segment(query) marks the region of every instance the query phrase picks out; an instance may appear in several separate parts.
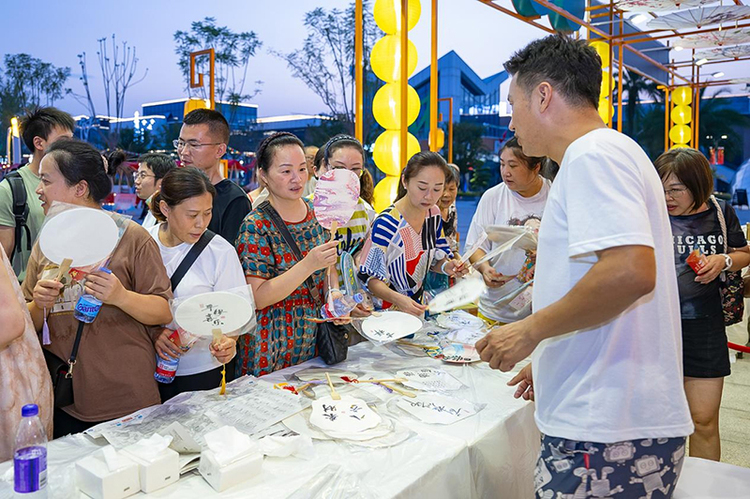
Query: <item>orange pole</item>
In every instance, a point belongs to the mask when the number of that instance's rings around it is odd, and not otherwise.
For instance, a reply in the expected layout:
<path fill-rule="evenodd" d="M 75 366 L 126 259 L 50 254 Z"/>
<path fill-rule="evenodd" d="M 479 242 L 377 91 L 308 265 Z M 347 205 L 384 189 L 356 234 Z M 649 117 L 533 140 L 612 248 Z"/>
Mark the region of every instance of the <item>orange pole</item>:
<path fill-rule="evenodd" d="M 698 85 L 697 88 L 697 96 L 695 100 L 695 119 L 694 123 L 695 131 L 695 141 L 694 148 L 699 150 L 700 138 L 700 103 L 701 99 L 700 86 L 700 66 L 697 66 L 696 70 L 697 80 Z"/>
<path fill-rule="evenodd" d="M 453 97 L 446 97 L 438 99 L 438 101 L 443 102 L 443 101 L 448 102 L 449 106 L 448 131 L 448 162 L 451 163 L 453 162 Z"/>
<path fill-rule="evenodd" d="M 665 143 L 664 152 L 666 152 L 669 148 L 669 110 L 670 92 L 669 87 L 665 86 L 664 88 L 665 94 L 665 110 L 664 133 L 664 145 Z"/>
<path fill-rule="evenodd" d="M 438 94 L 439 90 L 438 83 L 438 58 L 437 54 L 438 48 L 438 0 L 432 0 L 431 37 L 431 56 L 430 79 L 430 113 L 429 150 L 435 152 L 438 150 L 437 144 L 438 114 Z"/>
<path fill-rule="evenodd" d="M 196 82 L 196 57 L 203 55 L 209 55 L 209 89 L 210 109 L 215 109 L 215 50 L 213 48 L 203 50 L 190 53 L 190 88 L 198 88 L 203 86 L 203 74 L 199 73 L 197 75 L 198 77 Z"/>
<path fill-rule="evenodd" d="M 363 131 L 364 125 L 363 77 L 363 0 L 356 0 L 355 15 L 355 111 L 355 136 L 360 142 L 364 142 L 364 135 Z"/>
<path fill-rule="evenodd" d="M 608 85 L 609 89 L 608 102 L 608 127 L 612 128 L 613 120 L 613 85 Z M 609 51 L 609 73 L 607 77 L 610 78 L 613 73 L 614 67 L 613 63 L 614 57 L 614 48 L 612 43 L 608 43 Z M 614 19 L 613 14 L 614 4 L 613 0 L 610 0 L 609 19 L 610 20 L 609 27 L 609 31 L 610 41 L 614 33 L 614 28 L 613 23 Z"/>
<path fill-rule="evenodd" d="M 623 109 L 622 105 L 623 93 L 623 76 L 624 66 L 622 45 L 618 45 L 618 109 L 617 130 L 622 133 L 623 123 Z M 622 32 L 624 26 L 622 16 L 620 19 L 620 31 Z M 631 123 L 631 130 L 633 129 Z"/>
<path fill-rule="evenodd" d="M 527 18 L 520 15 L 513 11 L 493 3 L 492 0 L 478 0 L 482 3 L 493 8 L 510 16 L 514 18 L 536 27 L 548 33 L 553 34 L 556 32 L 551 28 L 535 22 L 532 18 Z"/>
<path fill-rule="evenodd" d="M 400 168 L 403 169 L 407 163 L 408 118 L 407 94 L 408 86 L 408 10 L 408 0 L 401 0 L 401 78 L 400 85 L 401 105 L 400 154 Z"/>

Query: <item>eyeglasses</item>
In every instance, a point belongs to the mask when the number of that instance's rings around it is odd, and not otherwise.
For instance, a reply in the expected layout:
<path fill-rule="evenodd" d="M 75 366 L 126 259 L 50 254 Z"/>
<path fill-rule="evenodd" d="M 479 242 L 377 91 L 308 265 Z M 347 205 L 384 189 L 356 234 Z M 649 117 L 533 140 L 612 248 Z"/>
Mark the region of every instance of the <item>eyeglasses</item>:
<path fill-rule="evenodd" d="M 194 149 L 198 149 L 205 146 L 214 145 L 218 145 L 222 142 L 212 143 L 207 143 L 185 142 L 178 139 L 174 139 L 172 143 L 175 148 L 179 151 L 187 148 Z"/>
<path fill-rule="evenodd" d="M 665 195 L 675 199 L 682 197 L 687 190 L 687 188 L 675 188 L 673 189 L 665 190 Z"/>
<path fill-rule="evenodd" d="M 139 180 L 143 181 L 145 178 L 150 177 L 154 177 L 156 176 L 152 174 L 148 174 L 145 172 L 134 172 L 132 175 L 135 180 Z"/>

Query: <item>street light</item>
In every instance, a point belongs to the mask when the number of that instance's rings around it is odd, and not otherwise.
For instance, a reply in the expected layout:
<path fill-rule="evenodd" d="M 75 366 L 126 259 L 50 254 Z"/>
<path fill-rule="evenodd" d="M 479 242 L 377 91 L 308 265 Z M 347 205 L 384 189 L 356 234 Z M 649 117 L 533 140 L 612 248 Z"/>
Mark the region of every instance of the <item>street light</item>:
<path fill-rule="evenodd" d="M 713 73 L 712 76 L 714 78 L 719 78 L 724 76 L 725 74 L 724 72 L 720 71 Z"/>

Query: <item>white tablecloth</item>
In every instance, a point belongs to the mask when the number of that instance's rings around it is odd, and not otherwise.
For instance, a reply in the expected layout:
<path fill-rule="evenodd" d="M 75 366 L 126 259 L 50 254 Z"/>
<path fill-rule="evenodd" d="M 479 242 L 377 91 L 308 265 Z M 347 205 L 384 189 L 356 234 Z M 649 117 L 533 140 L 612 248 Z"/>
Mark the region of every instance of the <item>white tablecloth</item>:
<path fill-rule="evenodd" d="M 421 366 L 440 366 L 467 386 L 456 394 L 460 397 L 486 406 L 478 414 L 448 426 L 428 425 L 404 415 L 400 420 L 416 434 L 396 447 L 381 449 L 368 449 L 332 441 L 315 441 L 316 457 L 310 461 L 297 458 L 266 458 L 260 475 L 221 494 L 216 493 L 196 471 L 184 475 L 178 483 L 149 495 L 143 494 L 133 497 L 184 498 L 224 497 L 229 498 L 264 497 L 271 498 L 306 497 L 381 499 L 386 498 L 533 498 L 533 470 L 539 447 L 539 434 L 533 419 L 533 404 L 512 398 L 513 389 L 505 385 L 512 375 L 490 370 L 486 363 L 458 366 L 427 358 L 398 355 L 383 347 L 362 343 L 350 349 L 348 360 L 334 368 L 395 373 L 399 369 Z M 74 461 L 104 445 L 80 434 L 50 442 L 49 451 L 51 497 L 75 497 L 72 487 Z M 275 382 L 281 381 L 295 370 L 308 367 L 325 367 L 321 360 L 316 359 L 262 378 Z M 8 480 L 10 463 L 0 463 L 0 497 L 10 489 Z M 313 479 L 318 481 L 317 493 L 294 495 L 298 490 L 311 491 Z M 337 492 L 329 494 L 322 492 L 326 487 Z"/>

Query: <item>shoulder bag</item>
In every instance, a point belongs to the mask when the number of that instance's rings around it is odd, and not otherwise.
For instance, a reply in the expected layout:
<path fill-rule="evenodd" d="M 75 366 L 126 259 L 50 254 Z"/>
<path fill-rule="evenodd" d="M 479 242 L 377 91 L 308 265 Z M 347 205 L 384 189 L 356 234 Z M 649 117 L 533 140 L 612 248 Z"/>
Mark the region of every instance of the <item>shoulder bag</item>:
<path fill-rule="evenodd" d="M 729 326 L 741 322 L 744 312 L 744 288 L 742 276 L 740 271 L 724 271 L 720 277 L 720 292 L 724 317 L 724 322 L 725 326 Z M 728 254 L 728 237 L 726 222 L 722 207 L 715 197 L 711 196 L 711 200 L 716 208 L 718 220 L 721 227 L 724 243 L 724 253 Z"/>

